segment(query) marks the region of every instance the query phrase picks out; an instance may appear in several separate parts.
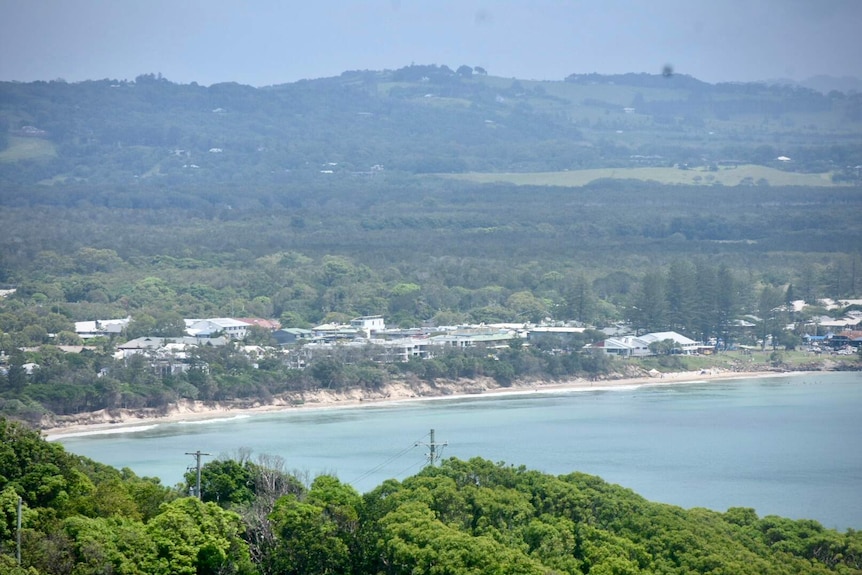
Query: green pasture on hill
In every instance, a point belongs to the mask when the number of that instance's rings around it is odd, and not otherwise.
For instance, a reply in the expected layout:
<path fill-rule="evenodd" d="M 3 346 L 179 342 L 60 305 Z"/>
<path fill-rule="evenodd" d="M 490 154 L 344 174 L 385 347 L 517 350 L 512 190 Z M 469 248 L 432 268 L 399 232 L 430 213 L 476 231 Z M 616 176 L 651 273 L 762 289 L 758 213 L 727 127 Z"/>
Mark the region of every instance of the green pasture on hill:
<path fill-rule="evenodd" d="M 23 160 L 29 160 L 56 156 L 56 151 L 52 142 L 44 139 L 38 138 L 19 137 L 11 136 L 10 135 L 7 148 L 0 152 L 0 162 L 13 162 Z"/>
<path fill-rule="evenodd" d="M 445 177 L 480 183 L 507 183 L 519 185 L 580 187 L 601 179 L 614 179 L 652 181 L 663 184 L 710 185 L 736 186 L 741 185 L 802 186 L 818 187 L 839 185 L 832 182 L 831 173 L 802 173 L 788 172 L 765 166 L 755 165 L 741 165 L 734 167 L 722 167 L 715 171 L 710 171 L 705 168 L 683 169 L 666 167 L 608 168 L 550 172 L 514 173 L 484 173 L 440 174 Z"/>

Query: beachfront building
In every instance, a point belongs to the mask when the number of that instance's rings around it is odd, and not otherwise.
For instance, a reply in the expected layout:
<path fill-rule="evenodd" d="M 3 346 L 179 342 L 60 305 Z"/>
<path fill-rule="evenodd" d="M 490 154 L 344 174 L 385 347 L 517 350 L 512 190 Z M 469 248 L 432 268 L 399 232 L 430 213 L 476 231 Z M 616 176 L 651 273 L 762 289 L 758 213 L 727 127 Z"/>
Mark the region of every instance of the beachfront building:
<path fill-rule="evenodd" d="M 691 339 L 676 332 L 670 331 L 665 332 L 653 332 L 639 337 L 648 344 L 666 341 L 672 341 L 675 349 L 677 349 L 684 354 L 692 354 L 697 353 L 699 347 L 699 343 Z"/>
<path fill-rule="evenodd" d="M 622 357 L 643 357 L 655 354 L 650 348 L 651 344 L 669 341 L 673 342 L 674 349 L 683 354 L 695 354 L 702 347 L 699 343 L 676 332 L 669 331 L 667 332 L 655 332 L 635 337 L 631 336 L 613 337 L 588 347 L 602 350 L 607 354 Z"/>
<path fill-rule="evenodd" d="M 511 341 L 521 337 L 516 330 L 488 326 L 468 327 L 462 326 L 449 333 L 433 336 L 429 338 L 432 345 L 453 347 L 462 349 L 478 346 L 493 348 L 503 348 L 508 347 Z"/>
<path fill-rule="evenodd" d="M 624 336 L 609 338 L 601 342 L 584 347 L 600 350 L 609 355 L 613 355 L 621 357 L 642 357 L 651 355 L 648 342 L 638 337 L 630 336 Z"/>

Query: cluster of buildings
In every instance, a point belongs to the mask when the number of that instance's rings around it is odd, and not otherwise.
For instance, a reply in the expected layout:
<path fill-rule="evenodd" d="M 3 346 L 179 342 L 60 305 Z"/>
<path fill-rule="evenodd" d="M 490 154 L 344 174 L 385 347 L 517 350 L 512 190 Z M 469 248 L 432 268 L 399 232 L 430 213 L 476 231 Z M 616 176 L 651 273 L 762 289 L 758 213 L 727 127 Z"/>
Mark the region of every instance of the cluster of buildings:
<path fill-rule="evenodd" d="M 710 353 L 714 351 L 715 345 L 703 344 L 675 332 L 669 332 L 656 332 L 638 336 L 626 336 L 612 337 L 589 347 L 603 351 L 607 354 L 622 357 L 643 357 L 657 354 L 654 344 L 667 344 L 675 352 L 688 355 L 700 353 Z"/>
<path fill-rule="evenodd" d="M 382 315 L 358 317 L 345 324 L 325 324 L 310 328 L 282 328 L 277 321 L 259 318 L 214 318 L 185 320 L 185 335 L 178 337 L 139 337 L 116 346 L 116 359 L 124 359 L 136 354 L 144 354 L 150 359 L 154 368 L 164 373 L 176 373 L 190 369 L 191 348 L 198 346 L 221 346 L 231 343 L 238 345 L 253 361 L 268 354 L 279 353 L 290 366 L 303 369 L 316 356 L 355 350 L 366 358 L 383 363 L 403 362 L 433 357 L 448 348 L 462 349 L 479 346 L 491 349 L 508 347 L 514 339 L 529 345 L 544 342 L 547 349 L 566 350 L 574 337 L 587 328 L 567 325 L 537 326 L 529 324 L 505 324 L 428 327 L 404 329 L 387 327 Z M 676 332 L 669 331 L 635 335 L 611 335 L 601 342 L 589 344 L 585 348 L 619 357 L 634 358 L 653 355 L 657 353 L 704 354 L 714 353 L 716 342 L 698 342 Z M 855 350 L 862 346 L 862 331 L 853 331 L 862 320 L 862 312 L 854 312 L 842 319 L 818 318 L 814 336 L 805 336 L 806 344 L 813 348 Z M 76 333 L 85 341 L 97 337 L 119 336 L 132 320 L 126 319 L 76 322 Z M 246 345 L 244 341 L 255 326 L 267 330 L 270 335 L 270 346 Z"/>
<path fill-rule="evenodd" d="M 192 348 L 199 346 L 221 346 L 231 343 L 238 345 L 253 361 L 269 353 L 280 353 L 291 367 L 303 368 L 316 356 L 330 354 L 334 351 L 362 351 L 365 356 L 382 363 L 388 363 L 430 358 L 448 348 L 463 349 L 478 346 L 494 349 L 508 347 L 513 340 L 537 341 L 550 338 L 564 346 L 568 337 L 584 332 L 585 328 L 567 326 L 539 327 L 522 324 L 507 324 L 431 327 L 404 329 L 386 327 L 383 315 L 357 317 L 346 324 L 325 324 L 310 328 L 281 328 L 275 321 L 256 318 L 217 318 L 185 320 L 185 335 L 178 337 L 149 336 L 136 338 L 116 345 L 116 359 L 127 359 L 135 354 L 146 355 L 155 369 L 165 374 L 185 371 L 191 367 Z M 108 337 L 121 334 L 131 320 L 127 319 L 76 322 L 76 332 L 85 342 L 96 337 Z M 253 325 L 269 330 L 273 346 L 243 345 Z"/>

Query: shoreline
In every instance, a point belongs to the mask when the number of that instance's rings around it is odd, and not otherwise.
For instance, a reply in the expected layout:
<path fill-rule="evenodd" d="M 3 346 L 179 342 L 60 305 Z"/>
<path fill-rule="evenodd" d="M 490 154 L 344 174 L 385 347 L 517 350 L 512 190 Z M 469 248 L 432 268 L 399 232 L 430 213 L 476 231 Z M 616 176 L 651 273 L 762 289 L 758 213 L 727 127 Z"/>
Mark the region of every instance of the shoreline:
<path fill-rule="evenodd" d="M 366 406 L 382 406 L 406 402 L 532 394 L 593 391 L 699 383 L 724 380 L 772 377 L 801 374 L 805 371 L 736 371 L 712 368 L 708 370 L 663 373 L 655 376 L 645 375 L 591 381 L 581 378 L 560 382 L 517 382 L 505 387 L 489 378 L 431 383 L 423 382 L 392 382 L 377 390 L 354 389 L 337 392 L 322 390 L 290 393 L 269 403 L 253 402 L 232 402 L 222 403 L 185 400 L 173 404 L 164 410 L 145 409 L 141 410 L 118 409 L 104 410 L 73 416 L 59 416 L 64 424 L 41 428 L 40 432 L 47 441 L 56 441 L 64 438 L 84 435 L 120 433 L 139 430 L 143 426 L 212 420 L 297 410 L 348 408 L 358 408 Z"/>

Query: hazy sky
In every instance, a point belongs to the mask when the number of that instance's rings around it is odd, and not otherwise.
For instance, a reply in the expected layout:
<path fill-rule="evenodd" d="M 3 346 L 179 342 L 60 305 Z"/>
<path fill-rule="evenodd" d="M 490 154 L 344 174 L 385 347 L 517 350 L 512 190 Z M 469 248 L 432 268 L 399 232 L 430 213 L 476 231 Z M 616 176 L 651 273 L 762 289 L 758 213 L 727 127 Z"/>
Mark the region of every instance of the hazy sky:
<path fill-rule="evenodd" d="M 413 63 L 482 66 L 493 76 L 558 80 L 572 73 L 660 72 L 664 64 L 708 82 L 788 78 L 800 80 L 819 74 L 862 77 L 862 0 L 272 0 L 0 0 L 0 80 L 39 80 L 132 79 L 141 73 L 160 73 L 173 82 L 209 84 L 230 81 L 259 86 L 337 75 L 346 70 L 398 68 Z"/>

